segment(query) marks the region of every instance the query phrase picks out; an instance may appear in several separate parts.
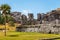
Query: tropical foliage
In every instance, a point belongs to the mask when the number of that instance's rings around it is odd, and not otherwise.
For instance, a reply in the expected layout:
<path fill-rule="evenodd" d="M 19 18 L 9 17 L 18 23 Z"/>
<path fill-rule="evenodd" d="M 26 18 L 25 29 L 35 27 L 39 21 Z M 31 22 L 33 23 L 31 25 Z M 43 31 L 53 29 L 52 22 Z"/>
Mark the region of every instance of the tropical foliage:
<path fill-rule="evenodd" d="M 6 21 L 6 23 L 9 23 L 12 26 L 11 24 L 13 23 L 14 26 L 14 19 L 11 17 L 10 13 L 12 13 L 10 11 L 11 9 L 11 7 L 8 4 L 3 4 L 0 6 L 0 24 L 4 24 L 5 22 Z M 6 19 L 6 20 L 5 20 Z"/>

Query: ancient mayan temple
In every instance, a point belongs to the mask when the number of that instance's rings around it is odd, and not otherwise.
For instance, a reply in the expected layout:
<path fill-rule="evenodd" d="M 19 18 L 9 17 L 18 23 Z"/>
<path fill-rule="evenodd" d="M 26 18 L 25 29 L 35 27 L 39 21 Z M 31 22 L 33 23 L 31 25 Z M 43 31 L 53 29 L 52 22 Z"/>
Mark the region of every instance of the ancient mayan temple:
<path fill-rule="evenodd" d="M 44 14 L 44 16 L 42 18 L 42 22 L 40 26 L 42 26 L 40 28 L 40 32 L 47 33 L 51 32 L 52 33 L 60 33 L 60 8 L 59 8 L 55 10 L 51 10 L 53 11 L 46 13 L 48 14 Z M 42 14 L 41 13 L 41 15 L 42 15 Z"/>
<path fill-rule="evenodd" d="M 36 32 L 49 33 L 58 33 L 56 34 L 60 33 L 60 8 L 55 9 L 57 10 L 52 10 L 52 11 L 45 13 L 47 14 L 42 13 L 38 13 L 37 15 L 37 19 L 34 19 L 34 17 L 32 13 L 29 13 L 28 15 L 28 19 L 27 16 L 23 15 L 20 17 L 23 19 L 19 19 L 23 21 L 21 21 L 22 23 L 23 24 L 15 29 L 18 31 L 31 32 Z M 22 25 L 23 25 L 23 26 L 22 27 Z"/>

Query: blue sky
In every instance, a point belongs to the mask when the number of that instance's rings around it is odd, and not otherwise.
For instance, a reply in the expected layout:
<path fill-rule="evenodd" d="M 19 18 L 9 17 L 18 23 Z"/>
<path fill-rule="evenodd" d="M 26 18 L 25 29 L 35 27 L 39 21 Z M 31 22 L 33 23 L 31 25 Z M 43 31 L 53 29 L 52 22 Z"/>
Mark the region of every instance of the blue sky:
<path fill-rule="evenodd" d="M 36 19 L 37 13 L 44 13 L 48 12 L 57 8 L 60 8 L 60 0 L 0 0 L 0 5 L 3 4 L 8 4 L 12 7 L 11 8 L 12 13 L 13 11 L 17 11 L 21 12 L 26 15 L 27 15 L 28 12 L 30 12 L 34 14 L 34 15 Z"/>

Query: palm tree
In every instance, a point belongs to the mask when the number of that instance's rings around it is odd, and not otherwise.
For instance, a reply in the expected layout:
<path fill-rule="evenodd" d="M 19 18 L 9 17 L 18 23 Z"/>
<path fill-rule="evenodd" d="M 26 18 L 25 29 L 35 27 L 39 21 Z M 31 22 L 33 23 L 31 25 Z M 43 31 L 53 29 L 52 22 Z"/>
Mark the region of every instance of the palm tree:
<path fill-rule="evenodd" d="M 11 13 L 10 12 L 11 7 L 7 4 L 3 4 L 0 6 L 0 11 L 1 9 L 2 13 L 5 18 L 5 37 L 6 35 L 6 15 Z"/>

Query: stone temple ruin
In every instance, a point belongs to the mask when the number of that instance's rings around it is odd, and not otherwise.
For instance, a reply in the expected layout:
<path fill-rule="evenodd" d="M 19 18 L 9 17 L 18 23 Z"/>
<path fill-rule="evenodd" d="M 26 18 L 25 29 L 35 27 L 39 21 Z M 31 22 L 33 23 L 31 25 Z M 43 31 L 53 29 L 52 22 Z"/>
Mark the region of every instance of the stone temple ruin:
<path fill-rule="evenodd" d="M 52 10 L 52 11 L 45 14 L 43 13 L 38 13 L 37 15 L 37 19 L 34 19 L 34 17 L 32 13 L 29 13 L 28 15 L 28 19 L 25 15 L 21 16 L 21 20 L 20 18 L 21 22 L 21 25 L 17 27 L 16 26 L 16 31 L 25 32 L 35 32 L 48 33 L 56 33 L 56 34 L 60 33 L 60 8 L 59 8 L 55 10 Z"/>

